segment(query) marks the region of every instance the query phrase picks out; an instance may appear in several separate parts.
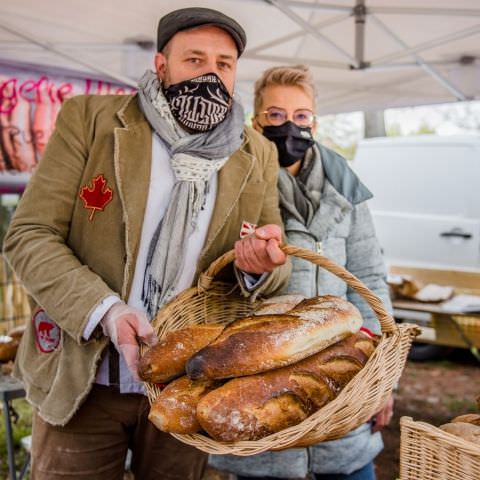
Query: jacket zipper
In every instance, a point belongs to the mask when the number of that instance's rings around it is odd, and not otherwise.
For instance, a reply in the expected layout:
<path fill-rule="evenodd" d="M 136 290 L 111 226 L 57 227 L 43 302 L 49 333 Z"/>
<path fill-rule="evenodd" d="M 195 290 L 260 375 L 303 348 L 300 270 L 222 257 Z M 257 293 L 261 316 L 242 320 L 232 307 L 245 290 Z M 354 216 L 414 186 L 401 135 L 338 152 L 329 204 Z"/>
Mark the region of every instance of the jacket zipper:
<path fill-rule="evenodd" d="M 319 266 L 315 264 L 316 269 L 315 274 L 315 286 L 316 296 L 319 296 L 319 292 L 318 288 L 319 282 L 318 275 L 319 277 Z M 318 241 L 315 243 L 316 249 L 316 253 L 320 255 L 323 255 L 323 248 L 322 241 Z"/>
<path fill-rule="evenodd" d="M 317 237 L 308 231 L 293 229 L 286 230 L 287 239 L 288 237 L 288 232 L 304 234 L 311 237 L 314 241 L 314 251 L 318 254 L 323 255 L 323 246 L 322 241 L 318 241 Z M 319 266 L 315 264 L 314 286 L 313 290 L 316 296 L 320 295 L 319 294 L 318 285 Z"/>

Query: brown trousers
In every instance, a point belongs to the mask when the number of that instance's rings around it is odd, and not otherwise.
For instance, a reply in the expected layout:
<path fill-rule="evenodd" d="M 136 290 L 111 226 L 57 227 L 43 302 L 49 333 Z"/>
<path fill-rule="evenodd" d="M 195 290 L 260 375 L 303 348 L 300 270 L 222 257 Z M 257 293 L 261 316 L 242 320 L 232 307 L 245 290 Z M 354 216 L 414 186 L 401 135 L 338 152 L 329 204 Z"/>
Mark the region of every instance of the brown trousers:
<path fill-rule="evenodd" d="M 121 394 L 113 388 L 99 385 L 94 385 L 86 400 L 67 425 L 60 427 L 46 423 L 38 415 L 34 415 L 32 437 L 32 480 L 80 479 L 85 480 L 119 480 L 123 478 L 126 452 L 129 447 L 133 451 L 131 469 L 137 480 L 201 480 L 208 459 L 206 454 L 175 439 L 170 435 L 159 431 L 148 420 L 149 405 L 146 396 L 135 394 Z"/>

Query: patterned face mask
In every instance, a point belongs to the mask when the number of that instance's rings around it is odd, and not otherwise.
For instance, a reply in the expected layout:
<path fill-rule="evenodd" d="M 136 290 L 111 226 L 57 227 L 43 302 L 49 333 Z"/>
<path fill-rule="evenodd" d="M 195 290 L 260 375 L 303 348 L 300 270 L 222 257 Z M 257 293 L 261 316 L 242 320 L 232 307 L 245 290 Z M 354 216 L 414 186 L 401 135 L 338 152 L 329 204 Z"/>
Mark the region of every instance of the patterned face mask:
<path fill-rule="evenodd" d="M 164 89 L 164 94 L 169 104 L 171 112 L 177 121 L 185 128 L 196 133 L 206 132 L 213 129 L 225 119 L 230 109 L 231 97 L 225 86 L 219 77 L 214 73 L 209 73 L 195 78 L 177 83 Z"/>

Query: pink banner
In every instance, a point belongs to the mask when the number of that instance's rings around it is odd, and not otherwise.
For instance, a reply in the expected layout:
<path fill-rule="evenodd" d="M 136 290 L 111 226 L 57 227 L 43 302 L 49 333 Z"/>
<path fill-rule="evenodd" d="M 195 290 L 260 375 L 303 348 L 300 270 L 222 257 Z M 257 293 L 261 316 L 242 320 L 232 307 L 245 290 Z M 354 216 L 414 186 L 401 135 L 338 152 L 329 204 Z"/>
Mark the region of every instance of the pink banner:
<path fill-rule="evenodd" d="M 17 191 L 22 189 L 41 158 L 49 138 L 54 128 L 57 114 L 64 100 L 78 94 L 128 94 L 134 92 L 133 88 L 111 83 L 107 81 L 87 77 L 80 73 L 76 77 L 75 72 L 68 74 L 59 74 L 53 71 L 49 73 L 47 67 L 43 72 L 36 69 L 16 68 L 9 65 L 3 65 L 0 61 L 0 183 L 1 191 Z"/>

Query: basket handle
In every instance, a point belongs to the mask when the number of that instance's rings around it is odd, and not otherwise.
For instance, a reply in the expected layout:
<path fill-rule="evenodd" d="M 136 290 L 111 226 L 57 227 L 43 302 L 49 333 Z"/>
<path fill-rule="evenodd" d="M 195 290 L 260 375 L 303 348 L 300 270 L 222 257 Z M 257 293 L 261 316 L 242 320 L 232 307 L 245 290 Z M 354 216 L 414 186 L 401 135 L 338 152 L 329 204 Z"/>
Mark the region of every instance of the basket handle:
<path fill-rule="evenodd" d="M 366 300 L 375 313 L 380 323 L 381 327 L 383 333 L 394 333 L 398 332 L 398 327 L 393 318 L 386 310 L 381 299 L 363 284 L 359 279 L 342 267 L 325 257 L 308 249 L 303 248 L 290 245 L 284 245 L 280 247 L 285 253 L 311 262 L 321 267 L 345 281 L 349 287 L 350 287 Z M 235 250 L 230 250 L 215 260 L 199 278 L 199 288 L 208 290 L 213 279 L 226 265 L 234 261 L 235 257 Z"/>

